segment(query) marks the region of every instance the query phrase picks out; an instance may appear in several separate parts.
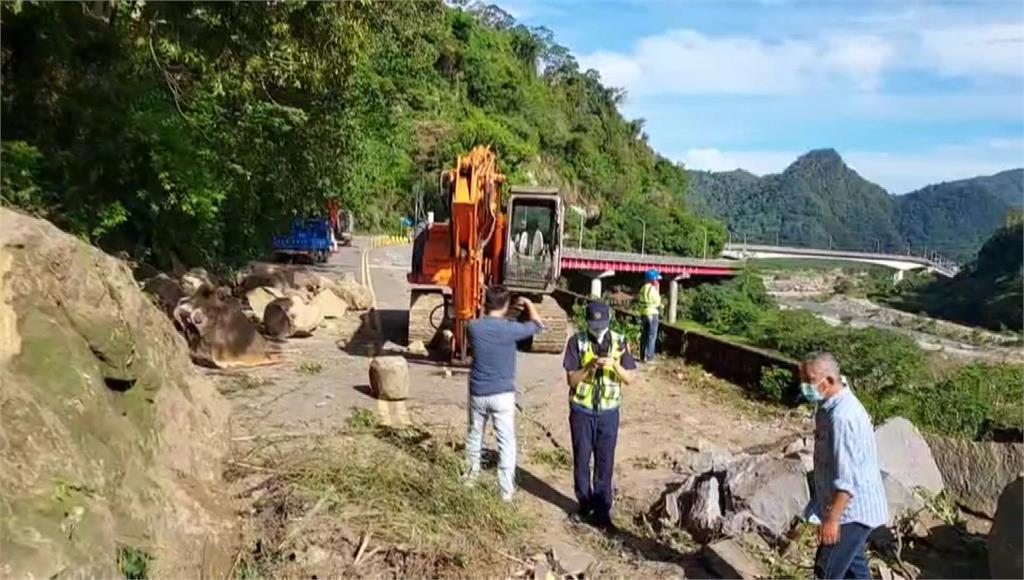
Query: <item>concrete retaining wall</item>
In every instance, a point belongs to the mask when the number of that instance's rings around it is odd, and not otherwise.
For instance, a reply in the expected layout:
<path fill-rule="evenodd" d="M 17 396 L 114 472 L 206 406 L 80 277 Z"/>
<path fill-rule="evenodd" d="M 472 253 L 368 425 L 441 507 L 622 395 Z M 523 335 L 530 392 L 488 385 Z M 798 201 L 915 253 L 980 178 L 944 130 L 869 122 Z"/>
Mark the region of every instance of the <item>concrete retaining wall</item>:
<path fill-rule="evenodd" d="M 970 511 L 991 518 L 995 515 L 998 499 L 1004 488 L 1024 471 L 1024 443 L 1012 443 L 978 442 L 926 434 L 926 438 L 947 490 L 961 506 Z"/>

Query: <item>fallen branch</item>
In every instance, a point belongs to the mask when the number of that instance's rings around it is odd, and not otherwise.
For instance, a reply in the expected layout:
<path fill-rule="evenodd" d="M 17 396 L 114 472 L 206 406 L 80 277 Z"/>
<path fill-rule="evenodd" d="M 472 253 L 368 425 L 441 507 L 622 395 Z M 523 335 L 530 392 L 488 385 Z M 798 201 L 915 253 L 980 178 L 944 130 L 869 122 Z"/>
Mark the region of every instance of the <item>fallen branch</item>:
<path fill-rule="evenodd" d="M 324 495 L 302 516 L 295 527 L 292 528 L 278 547 L 278 551 L 282 550 L 294 539 L 303 532 L 309 521 L 316 515 L 324 509 L 330 499 L 328 495 Z"/>
<path fill-rule="evenodd" d="M 498 554 L 510 560 L 518 563 L 525 566 L 532 567 L 534 566 L 534 564 L 521 559 L 506 553 L 500 550 L 495 550 Z"/>
<path fill-rule="evenodd" d="M 371 532 L 367 532 L 363 537 L 354 558 L 353 565 L 358 566 L 372 534 Z"/>

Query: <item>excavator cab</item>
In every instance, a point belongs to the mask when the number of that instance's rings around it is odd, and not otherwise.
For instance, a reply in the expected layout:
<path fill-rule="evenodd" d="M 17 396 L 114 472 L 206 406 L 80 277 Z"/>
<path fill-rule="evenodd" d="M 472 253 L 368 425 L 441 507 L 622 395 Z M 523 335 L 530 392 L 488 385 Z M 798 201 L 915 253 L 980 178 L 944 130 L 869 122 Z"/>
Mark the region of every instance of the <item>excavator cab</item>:
<path fill-rule="evenodd" d="M 514 292 L 546 294 L 555 290 L 560 274 L 563 205 L 557 188 L 513 187 L 507 206 L 507 220 L 504 263 L 504 285 Z"/>

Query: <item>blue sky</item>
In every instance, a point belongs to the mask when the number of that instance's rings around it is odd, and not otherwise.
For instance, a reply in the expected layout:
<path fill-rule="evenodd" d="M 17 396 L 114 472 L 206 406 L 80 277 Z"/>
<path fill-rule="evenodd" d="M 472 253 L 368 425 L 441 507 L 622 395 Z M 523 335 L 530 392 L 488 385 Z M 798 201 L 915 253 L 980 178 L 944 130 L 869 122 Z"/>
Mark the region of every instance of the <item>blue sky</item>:
<path fill-rule="evenodd" d="M 919 1 L 880 2 L 771 0 L 702 2 L 675 0 L 497 0 L 498 5 L 524 24 L 545 26 L 577 57 L 582 67 L 598 69 L 605 84 L 626 88 L 628 96 L 622 112 L 629 118 L 644 118 L 651 143 L 659 152 L 694 169 L 726 170 L 741 167 L 759 174 L 781 171 L 799 154 L 813 148 L 834 147 L 858 172 L 894 193 L 904 193 L 930 183 L 987 174 L 1024 165 L 1024 1 L 931 2 Z"/>

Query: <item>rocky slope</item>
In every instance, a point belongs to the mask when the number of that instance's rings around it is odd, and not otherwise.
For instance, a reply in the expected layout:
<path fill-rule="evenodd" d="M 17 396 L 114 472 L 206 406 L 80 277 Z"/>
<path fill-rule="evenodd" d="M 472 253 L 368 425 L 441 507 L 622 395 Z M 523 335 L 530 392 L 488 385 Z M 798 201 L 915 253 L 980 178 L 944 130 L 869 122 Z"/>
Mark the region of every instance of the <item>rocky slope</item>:
<path fill-rule="evenodd" d="M 223 577 L 231 566 L 234 553 L 234 518 L 220 490 L 221 459 L 226 448 L 226 407 L 209 380 L 197 374 L 190 363 L 186 345 L 166 317 L 139 290 L 125 264 L 43 222 L 0 207 L 0 415 L 0 550 L 3 554 L 0 576 L 50 578 L 72 571 L 85 577 L 114 577 L 128 572 L 156 577 Z"/>

